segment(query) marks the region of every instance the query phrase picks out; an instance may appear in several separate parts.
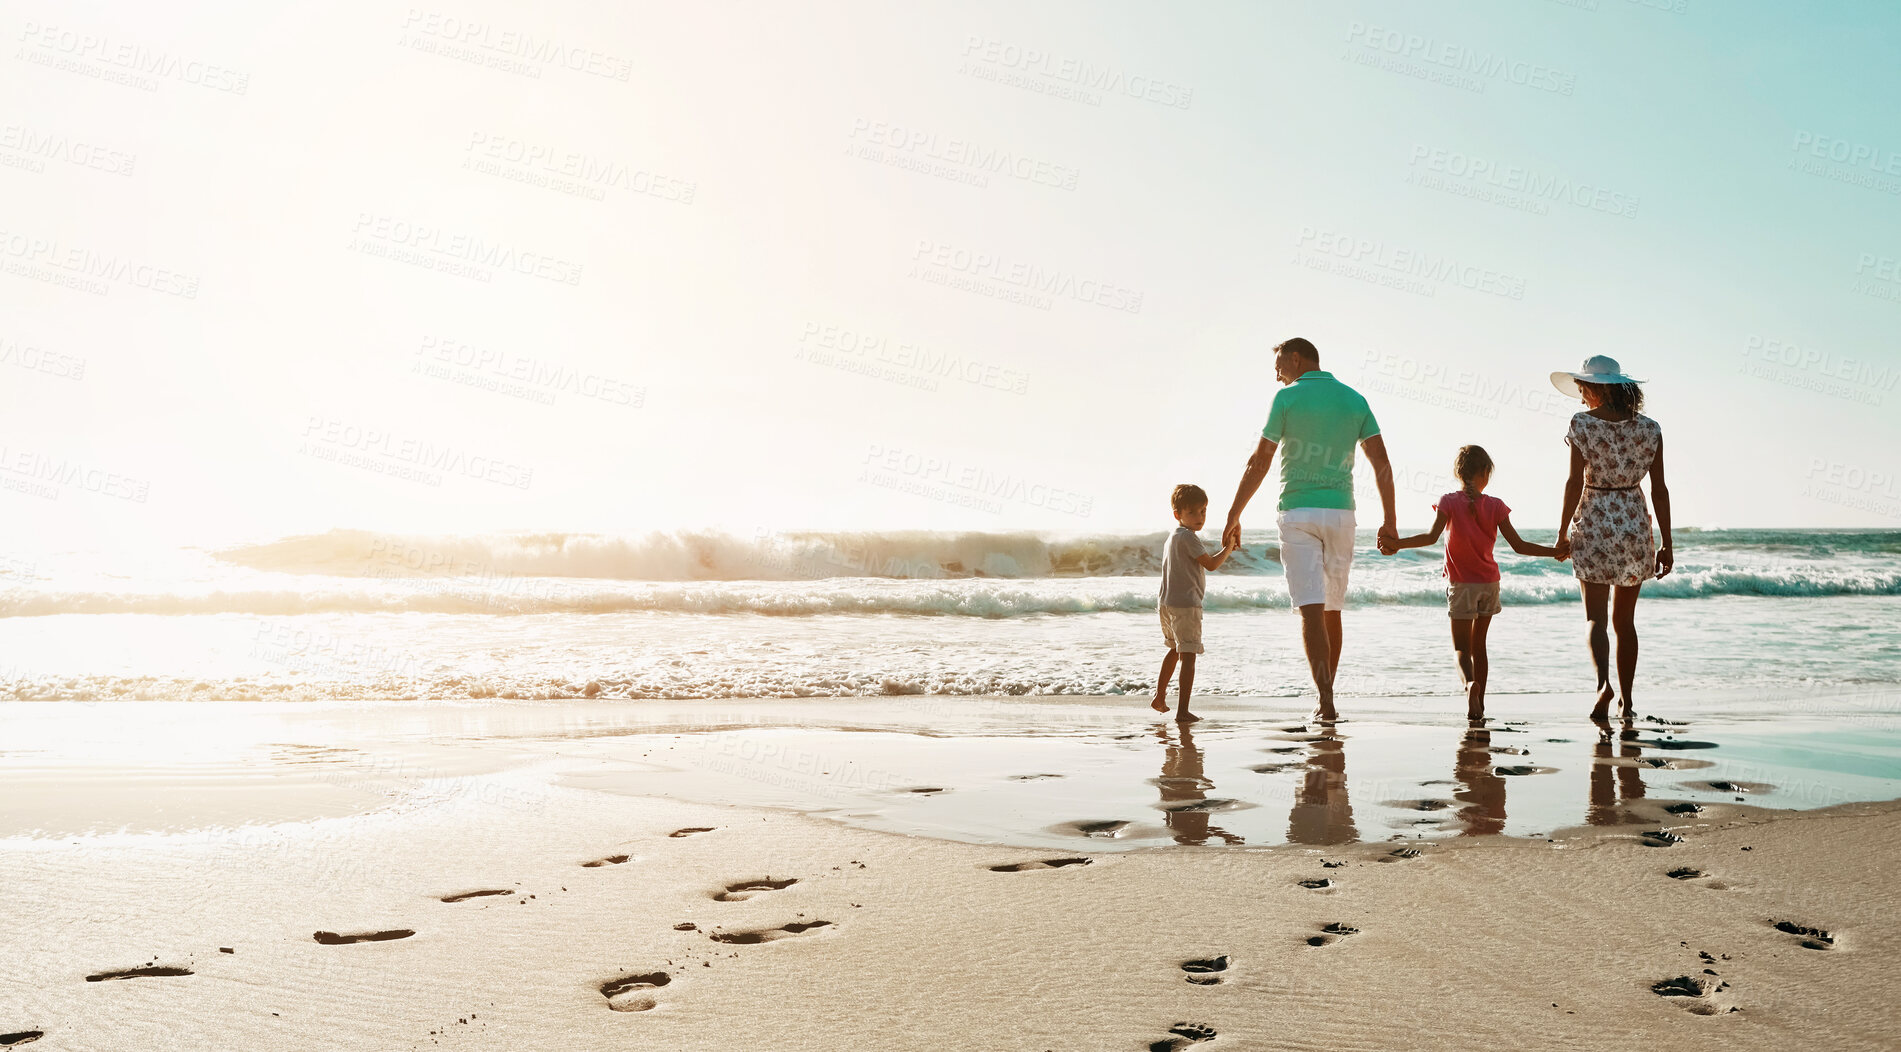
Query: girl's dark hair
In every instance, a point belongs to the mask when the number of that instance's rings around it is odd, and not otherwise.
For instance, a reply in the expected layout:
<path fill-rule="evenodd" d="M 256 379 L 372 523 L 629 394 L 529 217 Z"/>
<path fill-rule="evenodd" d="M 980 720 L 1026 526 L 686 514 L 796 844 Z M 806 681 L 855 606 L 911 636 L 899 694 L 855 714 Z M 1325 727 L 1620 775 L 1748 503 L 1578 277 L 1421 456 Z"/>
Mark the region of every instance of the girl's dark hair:
<path fill-rule="evenodd" d="M 1634 415 L 1642 411 L 1644 403 L 1644 392 L 1638 383 L 1608 384 L 1591 383 L 1579 380 L 1578 385 L 1583 388 L 1587 388 L 1599 394 L 1603 406 L 1623 415 Z"/>
<path fill-rule="evenodd" d="M 1473 482 L 1477 477 L 1488 474 L 1494 469 L 1494 461 L 1480 445 L 1466 445 L 1461 448 L 1455 457 L 1454 468 L 1455 475 L 1462 483 L 1462 489 L 1471 507 L 1476 511 L 1476 493 L 1473 487 Z"/>

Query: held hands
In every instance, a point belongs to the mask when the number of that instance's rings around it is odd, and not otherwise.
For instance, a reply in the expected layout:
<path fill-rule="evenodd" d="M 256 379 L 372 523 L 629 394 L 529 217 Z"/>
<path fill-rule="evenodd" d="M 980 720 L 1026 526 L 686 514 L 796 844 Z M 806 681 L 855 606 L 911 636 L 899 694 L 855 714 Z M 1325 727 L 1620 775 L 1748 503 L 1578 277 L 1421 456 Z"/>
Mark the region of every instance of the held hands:
<path fill-rule="evenodd" d="M 1376 535 L 1376 545 L 1382 555 L 1391 555 L 1396 553 L 1399 539 L 1396 529 L 1391 523 L 1381 525 Z"/>
<path fill-rule="evenodd" d="M 1233 550 L 1238 549 L 1241 545 L 1241 524 L 1238 518 L 1230 518 L 1225 526 L 1222 535 L 1222 541 L 1224 549 Z"/>
<path fill-rule="evenodd" d="M 1554 559 L 1561 562 L 1568 560 L 1572 550 L 1572 544 L 1568 537 L 1559 535 L 1553 547 L 1555 551 Z"/>

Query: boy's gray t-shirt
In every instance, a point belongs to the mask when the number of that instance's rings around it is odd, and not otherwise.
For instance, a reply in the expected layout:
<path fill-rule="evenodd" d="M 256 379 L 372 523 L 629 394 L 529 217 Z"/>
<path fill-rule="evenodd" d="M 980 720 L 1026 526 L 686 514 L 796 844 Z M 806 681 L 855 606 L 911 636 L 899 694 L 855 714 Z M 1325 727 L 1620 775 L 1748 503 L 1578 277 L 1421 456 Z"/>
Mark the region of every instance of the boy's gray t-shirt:
<path fill-rule="evenodd" d="M 1159 605 L 1166 607 L 1199 607 L 1203 606 L 1205 587 L 1205 571 L 1196 557 L 1207 553 L 1206 549 L 1196 532 L 1185 527 L 1177 527 L 1166 542 L 1163 561 Z"/>

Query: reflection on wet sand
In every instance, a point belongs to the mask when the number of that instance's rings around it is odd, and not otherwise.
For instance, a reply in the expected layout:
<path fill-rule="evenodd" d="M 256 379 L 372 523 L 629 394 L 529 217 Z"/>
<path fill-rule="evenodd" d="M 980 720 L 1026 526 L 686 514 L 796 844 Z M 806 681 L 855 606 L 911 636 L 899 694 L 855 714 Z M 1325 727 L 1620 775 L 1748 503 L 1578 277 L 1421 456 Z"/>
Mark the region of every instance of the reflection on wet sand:
<path fill-rule="evenodd" d="M 1211 824 L 1206 791 L 1215 787 L 1205 776 L 1202 750 L 1194 744 L 1193 733 L 1188 724 L 1161 724 L 1155 732 L 1165 748 L 1161 774 L 1155 781 L 1160 790 L 1161 801 L 1158 805 L 1164 813 L 1166 824 L 1177 844 L 1203 845 L 1213 836 L 1228 844 L 1244 844 L 1242 838 Z M 1172 739 L 1171 731 L 1179 734 L 1179 743 Z"/>
<path fill-rule="evenodd" d="M 1598 722 L 1599 737 L 1594 749 L 1594 759 L 1590 776 L 1589 801 L 1585 820 L 1592 825 L 1615 825 L 1643 821 L 1640 817 L 1622 810 L 1619 805 L 1645 798 L 1645 788 L 1637 761 L 1642 754 L 1637 731 L 1628 719 L 1614 735 L 1621 747 L 1618 755 L 1629 763 L 1613 764 L 1613 730 L 1609 722 Z"/>
<path fill-rule="evenodd" d="M 1307 766 L 1295 788 L 1294 802 L 1289 817 L 1288 840 L 1295 843 L 1331 845 L 1353 842 L 1358 838 L 1347 790 L 1343 738 L 1332 728 L 1320 730 L 1320 737 L 1309 743 Z"/>
<path fill-rule="evenodd" d="M 1455 777 L 1461 788 L 1454 793 L 1454 798 L 1463 804 L 1456 814 L 1463 827 L 1458 836 L 1496 835 L 1503 832 L 1505 824 L 1505 780 L 1495 772 L 1491 744 L 1491 733 L 1482 722 L 1474 722 L 1462 739 L 1455 761 Z"/>

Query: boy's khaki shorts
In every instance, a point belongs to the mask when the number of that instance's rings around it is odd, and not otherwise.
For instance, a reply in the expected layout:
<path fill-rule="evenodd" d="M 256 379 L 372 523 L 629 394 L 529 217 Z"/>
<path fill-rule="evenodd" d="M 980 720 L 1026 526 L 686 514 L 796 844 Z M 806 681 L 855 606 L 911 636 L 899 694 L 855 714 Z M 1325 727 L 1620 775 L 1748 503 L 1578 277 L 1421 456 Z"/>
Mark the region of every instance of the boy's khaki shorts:
<path fill-rule="evenodd" d="M 1499 614 L 1502 610 L 1500 598 L 1500 582 L 1449 582 L 1448 587 L 1449 618 L 1457 620 L 1472 620 L 1482 617 Z"/>
<path fill-rule="evenodd" d="M 1199 654 L 1204 652 L 1202 640 L 1202 619 L 1203 609 L 1199 607 L 1176 607 L 1158 606 L 1164 638 L 1170 649 L 1178 653 Z"/>

